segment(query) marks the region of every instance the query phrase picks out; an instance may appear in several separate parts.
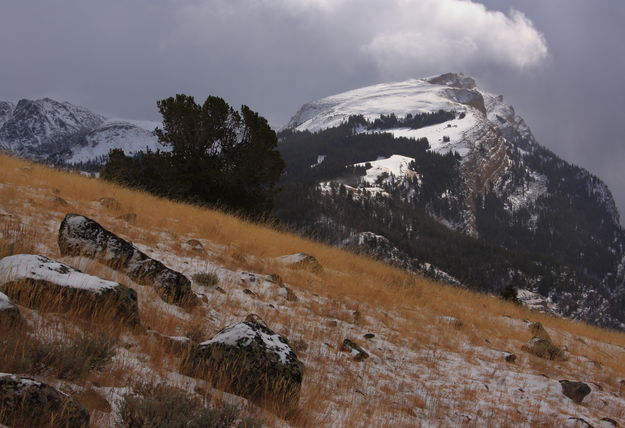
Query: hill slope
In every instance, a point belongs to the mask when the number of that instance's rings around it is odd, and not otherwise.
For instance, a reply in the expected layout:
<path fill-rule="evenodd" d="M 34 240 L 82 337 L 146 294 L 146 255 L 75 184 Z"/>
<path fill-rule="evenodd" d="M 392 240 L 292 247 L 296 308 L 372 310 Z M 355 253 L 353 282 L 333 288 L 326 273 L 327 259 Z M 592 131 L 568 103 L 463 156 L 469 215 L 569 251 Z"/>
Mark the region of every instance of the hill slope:
<path fill-rule="evenodd" d="M 111 426 L 120 422 L 119 400 L 127 393 L 145 394 L 140 383 L 173 385 L 195 396 L 219 398 L 240 405 L 269 426 L 407 427 L 412 426 L 582 426 L 580 418 L 595 426 L 612 426 L 605 418 L 625 423 L 625 336 L 579 323 L 535 313 L 495 298 L 436 283 L 366 258 L 215 212 L 160 199 L 95 180 L 0 156 L 0 257 L 18 253 L 38 253 L 80 268 L 85 272 L 122 283 L 137 290 L 141 328 L 113 331 L 107 326 L 88 326 L 67 316 L 19 307 L 30 329 L 19 339 L 67 337 L 89 328 L 110 334 L 115 342 L 115 354 L 107 365 L 76 381 L 44 369 L 29 374 L 83 400 L 91 414 L 92 426 Z M 174 337 L 187 335 L 202 341 L 251 312 L 260 315 L 272 329 L 298 344 L 297 354 L 305 366 L 299 409 L 285 420 L 213 388 L 204 381 L 178 374 L 183 352 L 167 353 L 151 331 Z M 189 311 L 161 301 L 152 288 L 139 285 L 123 274 L 84 258 L 60 257 L 57 241 L 60 221 L 68 211 L 87 215 L 122 237 L 132 240 L 141 250 L 188 276 L 207 272 L 216 274 L 219 288 L 193 281 L 192 287 L 202 303 Z M 567 350 L 567 361 L 549 361 L 520 350 L 532 336 L 527 320 L 542 322 L 555 343 Z M 324 271 L 293 269 L 276 257 L 303 251 L 316 257 Z M 585 381 L 593 391 L 579 405 L 562 394 L 559 379 Z M 353 354 L 341 350 L 345 338 L 357 342 L 370 354 L 370 358 L 355 362 Z M 15 356 L 7 355 L 0 362 L 0 371 L 8 371 Z M 278 274 L 293 294 L 286 293 L 270 274 Z M 506 362 L 507 353 L 515 353 L 517 362 Z"/>

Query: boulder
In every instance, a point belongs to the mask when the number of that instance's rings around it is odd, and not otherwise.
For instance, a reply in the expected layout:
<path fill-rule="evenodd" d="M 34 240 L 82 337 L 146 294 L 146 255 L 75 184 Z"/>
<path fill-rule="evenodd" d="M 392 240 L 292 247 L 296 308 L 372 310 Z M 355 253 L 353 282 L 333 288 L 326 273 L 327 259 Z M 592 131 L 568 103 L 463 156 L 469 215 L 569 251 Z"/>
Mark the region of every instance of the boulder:
<path fill-rule="evenodd" d="M 529 328 L 533 336 L 546 340 L 552 343 L 553 343 L 551 338 L 547 331 L 546 330 L 542 325 L 540 322 L 535 322 L 530 324 Z"/>
<path fill-rule="evenodd" d="M 309 270 L 316 273 L 322 272 L 323 268 L 316 258 L 308 254 L 304 253 L 296 253 L 294 254 L 281 256 L 277 258 L 277 261 L 292 268 L 299 269 Z"/>
<path fill-rule="evenodd" d="M 78 214 L 68 214 L 61 223 L 58 240 L 60 251 L 63 256 L 81 256 L 95 259 L 104 264 L 125 274 L 140 285 L 152 285 L 160 297 L 166 302 L 181 305 L 192 305 L 197 303 L 197 298 L 191 289 L 191 282 L 184 275 L 169 268 L 159 261 L 151 258 L 142 252 L 129 242 L 120 238 L 94 221 Z"/>
<path fill-rule="evenodd" d="M 23 325 L 23 320 L 17 306 L 12 303 L 8 296 L 0 292 L 0 332 L 8 330 Z"/>
<path fill-rule="evenodd" d="M 185 242 L 186 245 L 190 250 L 198 252 L 202 252 L 204 251 L 204 247 L 202 243 L 199 240 L 195 239 L 191 239 Z"/>
<path fill-rule="evenodd" d="M 550 341 L 536 336 L 534 336 L 527 344 L 522 346 L 522 350 L 542 358 L 553 360 L 559 359 L 564 361 L 565 357 L 564 352 Z"/>
<path fill-rule="evenodd" d="M 362 361 L 369 358 L 369 354 L 357 343 L 349 339 L 344 339 L 341 350 L 345 352 L 350 352 L 353 357 L 354 361 Z"/>
<path fill-rule="evenodd" d="M 260 403 L 274 403 L 284 408 L 292 408 L 298 403 L 303 375 L 303 365 L 298 359 L 286 339 L 275 333 L 262 323 L 253 321 L 254 317 L 248 317 L 246 321 L 233 324 L 223 329 L 211 339 L 194 347 L 181 364 L 181 373 L 194 377 L 207 378 L 216 387 Z"/>
<path fill-rule="evenodd" d="M 44 383 L 39 382 L 32 379 L 15 375 L 0 373 L 0 423 L 10 426 L 23 427 L 85 428 L 89 427 L 90 416 L 87 410 L 74 399 L 66 394 Z"/>
<path fill-rule="evenodd" d="M 582 382 L 578 382 L 565 380 L 559 380 L 562 388 L 562 393 L 577 403 L 580 404 L 587 395 L 591 393 L 591 388 L 586 384 Z"/>
<path fill-rule="evenodd" d="M 0 290 L 17 303 L 23 306 L 44 311 L 72 313 L 82 318 L 117 321 L 133 326 L 139 323 L 137 296 L 135 291 L 118 283 L 85 274 L 69 266 L 40 255 L 21 254 L 6 257 L 0 260 Z"/>
<path fill-rule="evenodd" d="M 504 353 L 504 358 L 506 362 L 511 363 L 515 363 L 517 359 L 517 357 L 515 354 L 511 353 Z"/>

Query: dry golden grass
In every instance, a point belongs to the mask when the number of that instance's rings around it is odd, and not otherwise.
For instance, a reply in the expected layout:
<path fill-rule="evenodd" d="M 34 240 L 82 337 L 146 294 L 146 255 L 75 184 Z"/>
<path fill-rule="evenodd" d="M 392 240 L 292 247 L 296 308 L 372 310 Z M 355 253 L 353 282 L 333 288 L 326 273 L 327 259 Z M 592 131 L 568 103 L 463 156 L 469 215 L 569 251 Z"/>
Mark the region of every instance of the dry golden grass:
<path fill-rule="evenodd" d="M 261 302 L 252 309 L 271 325 L 281 325 L 279 333 L 306 341 L 310 347 L 303 354 L 308 364 L 318 368 L 312 373 L 307 373 L 299 411 L 291 416 L 290 422 L 303 427 L 333 424 L 326 407 L 339 387 L 337 376 L 345 383 L 362 384 L 388 397 L 394 390 L 388 379 L 366 379 L 366 364 L 356 365 L 342 356 L 339 343 L 348 335 L 341 325 L 350 324 L 365 331 L 370 327 L 368 317 L 376 318 L 377 328 L 386 328 L 385 339 L 426 356 L 421 363 L 434 373 L 440 369 L 440 360 L 446 351 L 465 353 L 468 360 L 489 359 L 474 349 L 518 350 L 532 335 L 520 320 L 540 321 L 554 336 L 554 342 L 567 346 L 568 352 L 593 362 L 587 373 L 614 390 L 619 391 L 618 380 L 625 378 L 625 362 L 622 356 L 588 344 L 594 341 L 625 347 L 625 334 L 598 328 L 579 322 L 542 315 L 490 296 L 433 282 L 373 260 L 318 243 L 268 225 L 254 224 L 221 212 L 159 198 L 98 180 L 64 172 L 0 155 L 0 207 L 14 213 L 25 212 L 31 219 L 26 225 L 19 216 L 0 215 L 0 257 L 23 252 L 32 253 L 43 243 L 47 248 L 55 248 L 56 229 L 66 212 L 75 212 L 86 215 L 126 238 L 151 248 L 165 247 L 183 256 L 193 257 L 198 255 L 181 244 L 192 238 L 223 247 L 225 251 L 207 252 L 202 257 L 227 268 L 248 270 L 260 274 L 279 274 L 298 294 L 319 295 L 327 300 L 310 300 L 305 308 L 294 305 L 292 312 L 277 312 Z M 208 337 L 224 326 L 210 320 L 206 311 L 200 307 L 182 314 L 165 311 L 150 288 L 140 286 L 138 290 L 141 325 L 167 335 L 180 336 L 197 326 Z M 443 416 L 447 409 L 443 403 L 447 396 L 426 396 L 399 404 L 380 398 L 375 412 L 390 412 L 393 408 L 408 419 L 410 407 L 423 409 L 430 417 Z M 164 356 L 154 339 L 138 332 L 138 346 L 148 357 L 147 364 L 157 372 L 175 369 L 183 356 Z M 270 259 L 297 252 L 313 254 L 325 269 L 319 274 L 288 268 Z M 559 370 L 550 362 L 522 354 L 519 367 L 536 373 L 547 372 L 552 379 L 575 367 L 571 363 Z M 468 426 L 490 426 L 493 419 L 514 427 L 524 416 L 502 412 L 471 420 Z M 228 283 L 219 285 L 227 291 L 219 307 L 230 313 L 240 313 L 239 301 L 233 296 L 245 287 Z M 126 279 L 96 264 L 86 264 L 80 269 L 124 283 Z M 122 358 L 106 375 L 126 379 L 132 376 L 132 361 L 125 364 Z M 340 326 L 307 325 L 297 321 L 309 316 L 337 319 Z M 339 404 L 371 418 L 375 416 L 365 403 L 347 402 Z M 466 389 L 462 395 L 453 399 L 470 401 L 476 398 L 476 390 Z M 137 214 L 138 219 L 128 222 L 115 218 L 130 212 Z M 462 326 L 452 326 L 440 316 L 454 317 L 462 322 Z M 105 197 L 114 199 L 119 205 L 103 206 L 98 200 Z M 418 383 L 419 374 L 413 373 L 406 376 L 406 383 Z M 103 378 L 94 380 L 106 385 L 111 381 Z M 476 348 L 467 351 L 467 343 Z"/>

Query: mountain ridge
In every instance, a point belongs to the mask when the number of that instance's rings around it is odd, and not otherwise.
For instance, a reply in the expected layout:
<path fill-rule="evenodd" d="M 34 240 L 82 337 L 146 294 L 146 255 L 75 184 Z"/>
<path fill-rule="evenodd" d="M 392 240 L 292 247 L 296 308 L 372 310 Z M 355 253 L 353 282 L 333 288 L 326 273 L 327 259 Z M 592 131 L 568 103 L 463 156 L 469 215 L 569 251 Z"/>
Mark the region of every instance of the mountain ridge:
<path fill-rule="evenodd" d="M 66 102 L 59 102 L 47 97 L 38 100 L 21 99 L 16 104 L 0 101 L 0 150 L 29 159 L 59 164 L 102 163 L 109 151 L 114 148 L 122 148 L 131 153 L 147 149 L 154 150 L 161 148 L 152 133 L 153 129 L 147 129 L 148 122 L 109 118 L 85 108 Z"/>
<path fill-rule="evenodd" d="M 299 224 L 300 230 L 339 245 L 350 240 L 350 236 L 368 232 L 391 238 L 391 247 L 400 248 L 412 258 L 419 252 L 418 265 L 429 263 L 450 275 L 493 293 L 522 276 L 520 287 L 541 293 L 547 298 L 566 297 L 564 313 L 625 329 L 625 312 L 621 306 L 625 293 L 623 262 L 625 255 L 625 236 L 612 195 L 606 184 L 586 170 L 566 162 L 538 143 L 527 124 L 501 96 L 480 90 L 474 79 L 457 73 L 448 73 L 439 76 L 375 85 L 349 91 L 304 104 L 281 133 L 281 149 L 287 164 L 286 188 L 301 179 L 308 180 L 309 205 L 307 214 L 279 206 L 278 211 L 285 221 Z M 434 226 L 425 226 L 421 214 L 431 218 L 444 227 L 504 251 L 521 252 L 530 264 L 520 270 L 518 265 L 495 265 L 492 281 L 500 285 L 485 285 L 471 266 L 469 274 L 455 270 L 439 256 L 435 262 L 427 254 L 414 248 Z M 370 154 L 369 164 L 400 155 L 414 158 L 411 168 L 420 178 L 416 180 L 403 176 L 381 177 L 376 186 L 365 179 L 372 170 L 354 171 L 349 179 L 339 165 L 349 168 L 368 163 L 349 148 L 350 144 Z M 357 224 L 355 207 L 346 215 L 353 198 L 376 212 L 375 219 L 360 218 Z M 311 161 L 321 155 L 324 161 L 311 172 L 301 173 L 304 156 Z M 453 117 L 440 113 L 440 120 L 433 124 L 415 126 L 415 118 L 428 118 L 439 112 L 450 112 Z M 405 233 L 400 225 L 393 231 L 388 230 L 399 215 L 407 224 Z M 589 311 L 583 302 L 589 292 L 598 297 Z M 532 273 L 531 263 L 540 265 L 541 274 Z M 542 256 L 554 260 L 552 264 L 538 261 Z M 308 219 L 304 224 L 295 217 L 305 215 Z M 456 161 L 442 161 L 452 155 L 457 156 Z M 440 237 L 437 246 L 444 247 L 444 238 Z M 368 246 L 364 251 L 379 255 Z M 314 191 L 315 181 L 322 184 Z M 439 183 L 446 176 L 447 183 Z"/>

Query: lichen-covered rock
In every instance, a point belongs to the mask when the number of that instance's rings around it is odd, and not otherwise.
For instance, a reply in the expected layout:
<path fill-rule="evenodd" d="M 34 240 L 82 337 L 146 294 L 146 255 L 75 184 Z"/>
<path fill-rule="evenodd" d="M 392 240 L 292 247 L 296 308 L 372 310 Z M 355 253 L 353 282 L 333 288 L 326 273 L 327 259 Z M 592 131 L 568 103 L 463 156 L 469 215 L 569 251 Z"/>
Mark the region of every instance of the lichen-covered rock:
<path fill-rule="evenodd" d="M 9 297 L 4 294 L 0 292 L 0 332 L 4 331 L 23 325 L 23 320 L 19 311 L 18 307 L 10 301 Z"/>
<path fill-rule="evenodd" d="M 136 325 L 139 321 L 137 298 L 135 291 L 118 283 L 85 274 L 69 266 L 40 255 L 21 254 L 6 257 L 0 260 L 0 290 L 18 304 L 38 310 L 70 313 L 86 319 L 117 320 L 129 325 Z"/>
<path fill-rule="evenodd" d="M 580 404 L 587 395 L 591 393 L 591 388 L 586 384 L 582 382 L 577 382 L 565 380 L 559 380 L 562 388 L 562 393 L 577 403 Z"/>
<path fill-rule="evenodd" d="M 297 253 L 288 255 L 277 257 L 277 261 L 292 268 L 309 270 L 316 273 L 322 272 L 323 268 L 316 258 L 311 255 L 304 253 Z"/>
<path fill-rule="evenodd" d="M 139 284 L 153 286 L 160 297 L 166 302 L 181 305 L 192 305 L 197 303 L 197 299 L 191 288 L 191 283 L 184 275 L 169 268 L 159 261 L 151 258 L 142 252 L 129 242 L 120 238 L 94 221 L 83 216 L 75 214 L 68 214 L 61 223 L 58 240 L 59 247 L 63 256 L 81 256 L 95 259 L 112 268 L 122 272 Z"/>
<path fill-rule="evenodd" d="M 32 379 L 11 374 L 0 373 L 0 423 L 10 426 L 20 427 L 81 428 L 89 426 L 89 414 L 86 409 L 70 396 L 44 383 L 39 382 Z"/>
<path fill-rule="evenodd" d="M 285 408 L 291 408 L 298 403 L 303 375 L 303 366 L 289 345 L 287 340 L 272 331 L 260 322 L 244 321 L 229 326 L 218 333 L 211 339 L 194 347 L 182 363 L 181 372 L 190 376 L 209 379 L 214 386 L 260 403 L 274 402 Z"/>
<path fill-rule="evenodd" d="M 555 359 L 565 360 L 565 356 L 564 352 L 550 341 L 539 337 L 534 336 L 527 344 L 522 346 L 522 350 L 526 352 L 530 353 L 539 357 L 551 360 L 557 360 Z"/>

